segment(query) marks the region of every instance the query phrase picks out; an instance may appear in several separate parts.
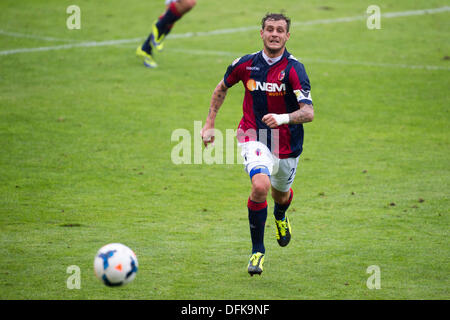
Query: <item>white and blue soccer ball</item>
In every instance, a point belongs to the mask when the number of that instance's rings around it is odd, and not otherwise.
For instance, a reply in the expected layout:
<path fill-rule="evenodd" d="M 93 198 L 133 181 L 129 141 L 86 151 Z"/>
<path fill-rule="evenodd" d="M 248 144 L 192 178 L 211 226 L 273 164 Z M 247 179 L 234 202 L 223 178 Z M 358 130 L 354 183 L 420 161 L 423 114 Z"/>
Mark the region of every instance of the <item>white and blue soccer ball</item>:
<path fill-rule="evenodd" d="M 94 260 L 94 270 L 97 278 L 106 285 L 111 287 L 124 285 L 134 280 L 135 277 L 138 270 L 138 261 L 134 252 L 128 247 L 120 243 L 112 243 L 106 245 L 99 249 Z"/>

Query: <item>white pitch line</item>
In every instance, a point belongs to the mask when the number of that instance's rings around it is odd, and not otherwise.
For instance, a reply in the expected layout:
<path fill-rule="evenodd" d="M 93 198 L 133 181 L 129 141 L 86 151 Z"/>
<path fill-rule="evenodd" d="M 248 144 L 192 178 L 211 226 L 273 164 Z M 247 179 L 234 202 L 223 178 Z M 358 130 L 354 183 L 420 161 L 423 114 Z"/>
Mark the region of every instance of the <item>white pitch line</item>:
<path fill-rule="evenodd" d="M 85 42 L 71 44 L 67 44 L 55 46 L 40 47 L 32 48 L 24 48 L 0 51 L 0 55 L 8 55 L 20 53 L 26 53 L 37 52 L 57 50 L 70 49 L 78 47 L 91 47 L 110 46 L 130 43 L 134 43 L 138 42 L 142 40 L 141 38 L 136 38 L 134 39 L 110 40 L 98 42 L 97 41 Z"/>
<path fill-rule="evenodd" d="M 18 38 L 27 38 L 39 40 L 50 41 L 72 42 L 76 41 L 77 40 L 67 39 L 63 39 L 52 37 L 34 35 L 30 34 L 26 34 L 15 32 L 6 31 L 1 29 L 0 30 L 0 35 L 3 35 Z"/>
<path fill-rule="evenodd" d="M 441 13 L 450 11 L 450 6 L 445 6 L 443 7 L 417 10 L 413 10 L 398 12 L 394 12 L 381 14 L 381 18 L 394 18 L 412 16 Z M 329 24 L 345 22 L 351 22 L 361 20 L 366 20 L 368 16 L 366 14 L 361 16 L 347 17 L 340 18 L 326 19 L 322 19 L 303 22 L 295 22 L 291 25 L 296 26 L 312 25 L 321 24 Z"/>
<path fill-rule="evenodd" d="M 20 53 L 26 53 L 47 51 L 69 49 L 81 47 L 89 47 L 112 46 L 127 43 L 136 43 L 142 41 L 144 38 L 136 38 L 134 39 L 126 39 L 116 40 L 98 41 L 82 42 L 70 44 L 54 46 L 31 48 L 24 48 L 0 51 L 0 55 L 8 55 Z M 203 32 L 192 32 L 181 34 L 172 34 L 168 36 L 168 39 L 186 38 L 197 37 L 245 32 L 253 30 L 259 30 L 261 26 L 250 26 L 246 27 L 221 29 Z M 441 13 L 450 11 L 450 7 L 445 5 L 444 7 L 428 9 L 403 11 L 404 12 L 395 12 L 382 14 L 381 16 L 385 18 L 392 18 L 421 15 Z M 366 15 L 359 16 L 338 18 L 314 20 L 310 21 L 293 23 L 292 26 L 296 27 L 297 26 L 338 23 L 355 21 L 364 19 L 368 19 Z"/>

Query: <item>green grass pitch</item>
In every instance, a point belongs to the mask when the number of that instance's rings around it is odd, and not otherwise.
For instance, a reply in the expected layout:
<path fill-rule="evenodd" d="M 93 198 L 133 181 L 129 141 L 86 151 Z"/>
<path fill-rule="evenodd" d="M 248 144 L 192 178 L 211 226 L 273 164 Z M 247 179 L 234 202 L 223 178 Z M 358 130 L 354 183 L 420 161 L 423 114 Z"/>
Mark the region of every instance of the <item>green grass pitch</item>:
<path fill-rule="evenodd" d="M 135 50 L 164 8 L 163 1 L 111 0 L 104 3 L 82 0 L 20 1 L 2 0 L 0 10 L 0 299 L 393 299 L 449 299 L 450 259 L 449 233 L 450 149 L 449 139 L 450 11 L 415 14 L 416 10 L 442 8 L 449 3 L 443 0 L 393 1 L 383 0 L 243 1 L 198 0 L 196 7 L 178 22 L 165 43 L 165 52 L 155 54 L 160 68 L 147 70 L 135 56 Z M 173 164 L 171 150 L 178 144 L 170 139 L 176 129 L 186 129 L 195 138 L 194 121 L 205 121 L 212 91 L 234 58 L 262 49 L 258 26 L 265 12 L 282 10 L 294 20 L 287 49 L 304 63 L 311 81 L 316 120 L 305 125 L 304 149 L 293 188 L 296 196 L 289 212 L 293 230 L 292 242 L 284 249 L 276 243 L 271 200 L 266 230 L 266 260 L 262 277 L 251 277 L 245 272 L 251 248 L 246 203 L 251 186 L 241 164 Z M 98 248 L 110 242 L 123 242 L 137 253 L 140 268 L 135 281 L 126 286 L 112 289 L 101 284 L 94 276 L 93 261 Z M 215 123 L 220 130 L 235 129 L 241 117 L 243 91 L 241 84 L 231 89 Z M 81 30 L 66 29 L 67 7 L 75 3 L 81 8 Z M 369 30 L 366 25 L 367 7 L 374 4 L 381 8 L 381 29 Z M 67 289 L 68 266 L 77 265 L 81 271 L 81 289 Z M 368 289 L 369 266 L 379 266 L 381 289 Z M 79 44 L 96 40 L 92 47 Z M 108 44 L 102 41 L 126 39 Z M 393 11 L 407 14 L 389 16 Z"/>

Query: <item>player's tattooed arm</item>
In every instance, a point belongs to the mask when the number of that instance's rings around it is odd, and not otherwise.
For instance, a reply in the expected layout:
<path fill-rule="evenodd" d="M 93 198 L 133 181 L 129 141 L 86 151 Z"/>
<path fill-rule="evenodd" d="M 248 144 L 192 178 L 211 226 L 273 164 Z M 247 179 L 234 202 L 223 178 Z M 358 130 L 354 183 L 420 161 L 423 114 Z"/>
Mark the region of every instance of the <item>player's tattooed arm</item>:
<path fill-rule="evenodd" d="M 224 84 L 223 80 L 221 80 L 214 90 L 211 100 L 209 112 L 207 121 L 210 120 L 214 121 L 215 118 L 217 114 L 225 99 L 227 93 L 228 87 Z"/>
<path fill-rule="evenodd" d="M 296 124 L 305 123 L 313 121 L 314 117 L 314 110 L 312 105 L 303 103 L 299 103 L 300 108 L 296 111 L 289 114 L 289 123 L 292 124 Z"/>
<path fill-rule="evenodd" d="M 208 115 L 204 126 L 201 131 L 201 135 L 205 146 L 214 143 L 215 136 L 214 135 L 214 125 L 216 116 L 225 99 L 228 88 L 224 83 L 222 79 L 215 89 L 212 96 Z"/>

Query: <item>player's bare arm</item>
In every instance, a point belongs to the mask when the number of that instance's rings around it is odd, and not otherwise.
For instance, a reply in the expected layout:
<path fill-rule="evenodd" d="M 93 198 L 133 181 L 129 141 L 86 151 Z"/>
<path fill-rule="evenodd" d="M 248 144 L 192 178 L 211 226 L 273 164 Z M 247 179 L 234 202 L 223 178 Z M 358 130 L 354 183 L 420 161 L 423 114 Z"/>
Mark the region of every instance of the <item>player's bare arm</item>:
<path fill-rule="evenodd" d="M 205 147 L 209 144 L 214 142 L 214 131 L 215 119 L 219 110 L 223 103 L 225 99 L 227 93 L 228 87 L 224 83 L 222 79 L 215 89 L 212 95 L 211 100 L 209 111 L 205 124 L 201 132 L 201 134 Z"/>
<path fill-rule="evenodd" d="M 314 110 L 312 105 L 303 103 L 299 103 L 299 108 L 298 110 L 288 114 L 272 114 L 274 113 L 266 114 L 261 120 L 272 129 L 277 127 L 283 124 L 298 124 L 305 123 L 313 121 L 314 115 Z"/>
<path fill-rule="evenodd" d="M 208 115 L 207 122 L 209 121 L 213 123 L 214 125 L 214 121 L 219 109 L 222 105 L 226 96 L 228 88 L 226 86 L 223 81 L 224 80 L 221 80 L 214 90 L 211 100 L 210 107 Z"/>

